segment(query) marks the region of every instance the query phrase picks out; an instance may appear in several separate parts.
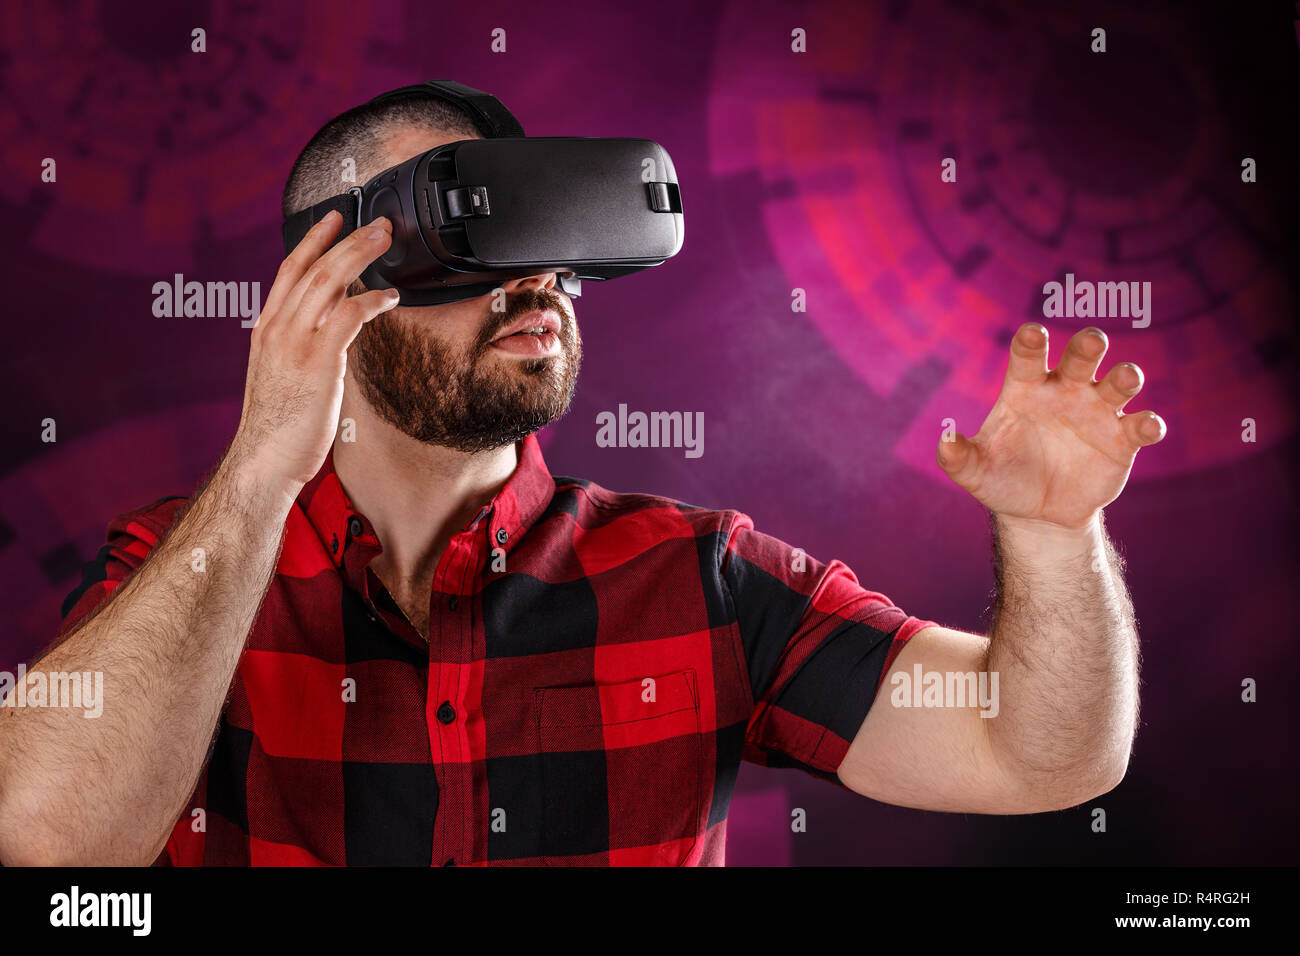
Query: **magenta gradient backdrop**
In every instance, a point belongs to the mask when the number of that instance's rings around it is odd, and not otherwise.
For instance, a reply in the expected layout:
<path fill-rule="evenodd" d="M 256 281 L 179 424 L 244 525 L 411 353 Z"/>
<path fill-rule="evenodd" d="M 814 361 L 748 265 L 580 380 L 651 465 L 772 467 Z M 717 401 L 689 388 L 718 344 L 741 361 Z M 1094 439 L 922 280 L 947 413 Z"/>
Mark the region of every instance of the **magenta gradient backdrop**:
<path fill-rule="evenodd" d="M 9 339 L 3 355 L 0 480 L 0 668 L 31 655 L 54 633 L 60 604 L 115 513 L 189 489 L 220 454 L 238 419 L 248 335 L 237 319 L 162 319 L 152 316 L 152 283 L 172 278 L 270 283 L 280 260 L 278 198 L 292 158 L 324 120 L 380 91 L 425 78 L 449 77 L 497 93 L 533 135 L 638 136 L 664 143 L 677 165 L 688 226 L 683 253 L 649 273 L 587 288 L 576 304 L 587 355 L 574 408 L 541 436 L 552 472 L 751 513 L 759 527 L 824 559 L 839 558 L 913 614 L 982 631 L 992 582 L 985 514 L 934 466 L 934 446 L 944 417 L 973 434 L 998 391 L 1009 334 L 1041 310 L 1041 284 L 1073 271 L 1080 279 L 1151 281 L 1154 319 L 1146 330 L 1103 319 L 1116 358 L 1139 361 L 1148 377 L 1140 404 L 1165 416 L 1169 439 L 1144 453 L 1107 521 L 1126 556 L 1144 643 L 1144 718 L 1129 776 L 1116 791 L 1076 811 L 1016 819 L 932 814 L 873 804 L 796 772 L 743 768 L 732 813 L 729 863 L 1282 863 L 1296 860 L 1297 468 L 1297 46 L 1286 5 L 1180 3 L 1059 5 L 1004 2 L 694 2 L 465 5 L 295 2 L 6 4 L 0 11 L 0 179 Z M 706 452 L 698 461 L 671 450 L 597 448 L 594 416 L 617 407 L 704 411 Z M 1056 353 L 1080 322 L 1048 322 Z M 1108 53 L 1087 51 L 1092 27 L 1108 29 Z M 808 833 L 790 834 L 790 808 L 808 810 Z M 1091 807 L 1107 809 L 1108 833 L 1089 832 Z M 939 161 L 958 159 L 958 183 L 940 183 Z M 1259 703 L 1240 703 L 1242 678 L 1259 681 Z M 1258 160 L 1259 183 L 1240 182 L 1243 156 Z M 208 53 L 188 51 L 193 26 L 206 28 Z M 789 51 L 793 28 L 808 30 L 808 53 Z M 57 184 L 38 177 L 45 156 L 58 159 Z M 807 290 L 808 313 L 790 311 L 791 289 Z M 44 418 L 57 420 L 57 444 L 40 442 Z M 489 51 L 495 27 L 506 29 L 507 53 Z M 1256 419 L 1258 442 L 1242 443 L 1242 419 Z"/>

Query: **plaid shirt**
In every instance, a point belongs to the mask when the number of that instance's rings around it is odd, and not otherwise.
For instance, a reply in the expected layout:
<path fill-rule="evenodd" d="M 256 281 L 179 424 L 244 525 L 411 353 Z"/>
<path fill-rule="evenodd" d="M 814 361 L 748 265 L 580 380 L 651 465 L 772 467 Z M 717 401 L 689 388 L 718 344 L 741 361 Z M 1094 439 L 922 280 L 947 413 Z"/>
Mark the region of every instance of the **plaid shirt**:
<path fill-rule="evenodd" d="M 844 563 L 823 564 L 755 529 L 744 513 L 703 509 L 653 495 L 613 493 L 589 481 L 550 475 L 535 435 L 522 441 L 520 464 L 498 494 L 451 541 L 433 577 L 428 643 L 412 628 L 368 565 L 382 549 L 370 522 L 351 505 L 329 458 L 290 511 L 278 565 L 233 680 L 209 762 L 158 863 L 162 865 L 723 864 L 728 806 L 741 759 L 775 767 L 794 767 L 842 786 L 835 773 L 905 640 L 930 623 L 907 616 L 882 595 L 862 588 Z M 113 520 L 104 547 L 64 606 L 63 637 L 136 569 L 189 502 L 174 497 Z"/>

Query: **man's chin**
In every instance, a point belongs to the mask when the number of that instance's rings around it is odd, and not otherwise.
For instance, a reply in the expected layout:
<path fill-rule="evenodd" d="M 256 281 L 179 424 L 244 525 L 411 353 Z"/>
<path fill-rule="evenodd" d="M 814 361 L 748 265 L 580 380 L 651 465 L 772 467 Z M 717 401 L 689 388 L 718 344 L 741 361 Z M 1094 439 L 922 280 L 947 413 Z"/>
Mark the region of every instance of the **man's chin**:
<path fill-rule="evenodd" d="M 489 347 L 486 354 L 480 358 L 481 368 L 503 385 L 507 382 L 520 382 L 545 378 L 554 382 L 562 381 L 568 373 L 568 363 L 564 355 L 546 356 L 529 356 L 506 353 Z"/>

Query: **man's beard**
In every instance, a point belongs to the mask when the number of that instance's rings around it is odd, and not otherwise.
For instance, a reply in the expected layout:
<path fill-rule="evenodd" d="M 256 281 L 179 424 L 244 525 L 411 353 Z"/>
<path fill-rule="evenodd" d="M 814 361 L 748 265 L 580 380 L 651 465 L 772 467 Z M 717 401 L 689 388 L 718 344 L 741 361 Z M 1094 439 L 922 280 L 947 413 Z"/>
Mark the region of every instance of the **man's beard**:
<path fill-rule="evenodd" d="M 558 293 L 548 289 L 530 289 L 514 295 L 506 312 L 494 314 L 466 355 L 456 352 L 417 327 L 417 322 L 384 313 L 362 327 L 354 343 L 349 365 L 365 399 L 382 419 L 417 441 L 472 453 L 495 449 L 518 441 L 557 419 L 567 410 L 572 399 L 581 362 L 581 339 Z M 529 311 L 552 308 L 561 319 L 560 356 L 482 361 L 497 333 Z"/>

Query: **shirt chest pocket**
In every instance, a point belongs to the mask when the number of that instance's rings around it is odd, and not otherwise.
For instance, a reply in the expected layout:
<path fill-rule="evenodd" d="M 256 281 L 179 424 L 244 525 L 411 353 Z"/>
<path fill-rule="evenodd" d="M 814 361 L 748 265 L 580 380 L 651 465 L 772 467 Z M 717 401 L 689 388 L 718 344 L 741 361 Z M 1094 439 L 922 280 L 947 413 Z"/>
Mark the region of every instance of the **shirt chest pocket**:
<path fill-rule="evenodd" d="M 700 835 L 704 778 L 698 686 L 694 668 L 625 682 L 571 687 L 552 687 L 536 689 L 543 809 L 541 855 L 546 865 L 589 864 L 680 865 L 689 855 Z"/>

